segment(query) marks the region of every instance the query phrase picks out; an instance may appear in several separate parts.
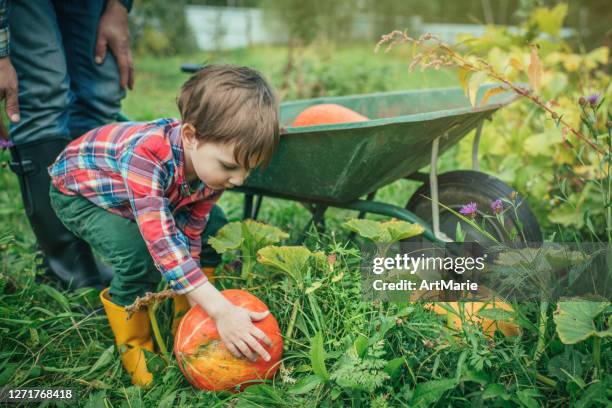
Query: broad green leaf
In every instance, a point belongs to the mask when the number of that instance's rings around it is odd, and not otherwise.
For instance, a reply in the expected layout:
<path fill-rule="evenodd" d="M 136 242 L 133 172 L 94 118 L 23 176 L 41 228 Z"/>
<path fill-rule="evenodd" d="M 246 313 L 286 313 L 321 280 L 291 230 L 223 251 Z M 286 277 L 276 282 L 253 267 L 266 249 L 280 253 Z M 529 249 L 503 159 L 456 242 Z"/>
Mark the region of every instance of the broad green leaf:
<path fill-rule="evenodd" d="M 531 268 L 540 271 L 555 271 L 576 265 L 587 260 L 587 256 L 578 251 L 572 251 L 561 247 L 546 246 L 537 248 L 528 247 L 517 249 L 509 249 L 499 254 L 495 264 L 513 267 Z"/>
<path fill-rule="evenodd" d="M 242 223 L 248 228 L 250 233 L 253 237 L 260 247 L 277 243 L 289 237 L 289 235 L 280 229 L 276 227 L 252 220 L 247 220 Z"/>
<path fill-rule="evenodd" d="M 247 245 L 256 249 L 268 245 L 274 244 L 284 239 L 288 238 L 288 234 L 278 228 L 253 220 L 247 220 L 243 222 L 233 222 L 227 224 L 219 230 L 215 237 L 211 237 L 208 242 L 217 252 L 221 254 L 231 250 L 242 249 L 242 245 Z"/>
<path fill-rule="evenodd" d="M 88 372 L 84 376 L 86 377 L 100 369 L 105 367 L 113 361 L 114 353 L 114 349 L 116 348 L 112 345 L 103 351 L 97 360 Z"/>
<path fill-rule="evenodd" d="M 322 381 L 320 377 L 316 375 L 310 375 L 305 377 L 300 380 L 292 387 L 287 391 L 291 394 L 296 395 L 305 394 L 311 391 L 322 383 Z"/>
<path fill-rule="evenodd" d="M 222 254 L 228 251 L 239 249 L 242 244 L 243 240 L 241 225 L 241 222 L 231 222 L 221 228 L 214 237 L 209 238 L 208 242 L 218 254 Z"/>
<path fill-rule="evenodd" d="M 411 406 L 419 407 L 428 406 L 439 400 L 445 392 L 455 387 L 457 383 L 454 379 L 446 379 L 442 380 L 432 380 L 422 383 L 418 383 L 415 388 L 411 401 Z"/>
<path fill-rule="evenodd" d="M 519 390 L 516 394 L 520 402 L 524 407 L 529 408 L 540 408 L 540 404 L 538 402 L 535 398 L 541 396 L 536 389 L 525 389 Z"/>
<path fill-rule="evenodd" d="M 566 227 L 574 227 L 577 229 L 581 229 L 584 225 L 584 221 L 583 214 L 571 205 L 566 203 L 562 203 L 562 204 L 555 208 L 551 210 L 547 217 L 550 222 L 556 224 L 560 224 Z"/>
<path fill-rule="evenodd" d="M 257 259 L 259 263 L 273 268 L 280 272 L 284 273 L 299 283 L 301 283 L 304 269 L 307 267 L 309 260 L 313 254 L 309 249 L 303 246 L 268 246 L 261 249 L 257 252 Z"/>
<path fill-rule="evenodd" d="M 492 382 L 491 378 L 486 372 L 469 368 L 469 366 L 464 366 L 462 375 L 460 381 L 464 382 L 468 381 L 475 382 L 483 386 Z"/>
<path fill-rule="evenodd" d="M 612 329 L 598 332 L 594 324 L 593 319 L 610 306 L 610 302 L 595 302 L 578 300 L 580 301 L 560 301 L 554 314 L 553 318 L 556 324 L 556 329 L 560 339 L 565 344 L 574 344 L 584 340 L 592 336 L 604 337 L 608 337 L 612 336 Z"/>
<path fill-rule="evenodd" d="M 310 351 L 309 351 L 312 370 L 321 380 L 326 381 L 329 379 L 329 374 L 325 365 L 326 353 L 323 344 L 323 338 L 321 333 L 317 332 L 315 336 L 311 340 Z"/>
<path fill-rule="evenodd" d="M 510 394 L 506 390 L 504 386 L 498 383 L 492 383 L 487 385 L 482 394 L 482 400 L 491 399 L 502 399 L 506 401 L 510 399 Z"/>
<path fill-rule="evenodd" d="M 421 234 L 425 231 L 424 227 L 418 224 L 413 223 L 409 223 L 405 221 L 397 220 L 392 220 L 390 221 L 384 222 L 380 225 L 387 230 L 391 238 L 391 242 L 396 242 L 405 239 L 411 238 Z"/>
<path fill-rule="evenodd" d="M 353 344 L 356 352 L 356 355 L 361 358 L 364 356 L 368 346 L 368 339 L 366 336 L 359 334 Z"/>
<path fill-rule="evenodd" d="M 149 351 L 143 348 L 143 351 L 147 368 L 151 373 L 155 375 L 162 372 L 166 365 L 164 361 L 160 355 Z"/>
<path fill-rule="evenodd" d="M 364 219 L 352 219 L 343 224 L 344 227 L 356 233 L 362 237 L 371 240 L 375 242 L 390 242 L 390 237 L 386 229 L 382 227 L 381 223 L 376 221 Z"/>
<path fill-rule="evenodd" d="M 423 233 L 424 229 L 421 225 L 409 223 L 405 221 L 398 220 L 394 220 L 382 222 L 364 219 L 352 219 L 343 224 L 344 227 L 358 234 L 362 237 L 371 240 L 376 243 L 392 243 L 403 239 L 407 239 Z"/>
<path fill-rule="evenodd" d="M 574 408 L 585 408 L 595 406 L 609 406 L 610 402 L 609 397 L 606 395 L 612 387 L 610 376 L 604 376 L 602 381 L 598 381 L 591 384 L 581 396 L 579 400 L 575 403 Z M 599 402 L 600 404 L 595 405 L 594 402 Z"/>
<path fill-rule="evenodd" d="M 555 356 L 549 360 L 547 365 L 548 375 L 559 379 L 563 381 L 567 381 L 572 379 L 572 377 L 581 377 L 583 372 L 581 360 L 582 354 L 572 348 L 565 348 L 563 353 Z"/>
<path fill-rule="evenodd" d="M 387 363 L 383 369 L 389 376 L 392 379 L 398 378 L 401 374 L 401 369 L 405 362 L 405 361 L 404 357 L 397 357 L 387 362 Z"/>

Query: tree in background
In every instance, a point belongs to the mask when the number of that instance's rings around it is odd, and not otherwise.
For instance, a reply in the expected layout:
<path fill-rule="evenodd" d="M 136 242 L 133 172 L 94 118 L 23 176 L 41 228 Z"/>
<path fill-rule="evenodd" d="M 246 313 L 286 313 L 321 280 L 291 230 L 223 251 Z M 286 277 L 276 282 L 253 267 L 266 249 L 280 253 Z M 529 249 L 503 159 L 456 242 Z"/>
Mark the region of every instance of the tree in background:
<path fill-rule="evenodd" d="M 165 56 L 178 54 L 186 52 L 192 52 L 197 48 L 194 35 L 186 19 L 185 10 L 186 0 L 136 0 L 130 19 L 130 28 L 134 44 L 134 48 L 137 53 L 159 56 Z"/>
<path fill-rule="evenodd" d="M 262 0 L 261 2 L 267 21 L 275 21 L 279 23 L 287 34 L 291 43 L 306 46 L 317 38 L 325 38 L 340 41 L 350 38 L 357 13 L 358 0 L 337 0 L 332 2 L 324 0 Z"/>

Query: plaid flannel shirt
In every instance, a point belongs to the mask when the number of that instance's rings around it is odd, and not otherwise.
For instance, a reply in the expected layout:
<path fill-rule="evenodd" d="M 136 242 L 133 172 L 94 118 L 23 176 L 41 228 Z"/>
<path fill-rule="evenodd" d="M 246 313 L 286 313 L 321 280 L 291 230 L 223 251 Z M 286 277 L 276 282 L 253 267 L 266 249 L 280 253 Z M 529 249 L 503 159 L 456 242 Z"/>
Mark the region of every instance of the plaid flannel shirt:
<path fill-rule="evenodd" d="M 9 55 L 9 48 L 10 34 L 8 26 L 8 0 L 0 0 L 0 59 Z M 133 4 L 133 0 L 119 0 L 122 5 L 129 11 L 131 10 Z"/>
<path fill-rule="evenodd" d="M 132 122 L 108 125 L 92 130 L 70 143 L 49 168 L 53 185 L 64 194 L 82 196 L 108 211 L 136 221 L 155 264 L 174 290 L 179 293 L 186 293 L 206 282 L 206 277 L 200 269 L 199 258 L 201 247 L 201 235 L 206 225 L 211 208 L 221 195 L 222 190 L 212 190 L 201 181 L 192 193 L 184 175 L 184 155 L 180 134 L 181 122 L 171 119 L 161 119 L 147 123 Z"/>

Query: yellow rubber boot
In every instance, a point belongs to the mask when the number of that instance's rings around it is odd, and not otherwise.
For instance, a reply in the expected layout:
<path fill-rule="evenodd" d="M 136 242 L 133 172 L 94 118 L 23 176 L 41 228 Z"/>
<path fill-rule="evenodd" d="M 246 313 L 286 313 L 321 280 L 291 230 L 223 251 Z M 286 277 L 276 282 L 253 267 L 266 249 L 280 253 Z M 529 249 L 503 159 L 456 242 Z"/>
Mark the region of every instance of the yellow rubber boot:
<path fill-rule="evenodd" d="M 171 329 L 171 332 L 173 336 L 175 335 L 179 325 L 182 318 L 187 312 L 190 308 L 190 305 L 185 295 L 178 295 L 173 298 L 174 303 L 173 312 L 173 317 Z M 211 284 L 214 284 L 215 278 L 214 274 L 215 268 L 213 267 L 203 267 L 202 270 L 207 277 Z"/>
<path fill-rule="evenodd" d="M 146 386 L 152 381 L 153 377 L 147 368 L 143 349 L 153 352 L 154 350 L 153 341 L 151 335 L 151 324 L 146 310 L 136 311 L 128 320 L 128 315 L 124 307 L 112 303 L 108 291 L 108 287 L 99 294 L 109 321 L 110 326 L 114 335 L 117 346 L 120 352 L 123 365 L 130 375 L 132 379 L 132 383 L 139 386 Z"/>

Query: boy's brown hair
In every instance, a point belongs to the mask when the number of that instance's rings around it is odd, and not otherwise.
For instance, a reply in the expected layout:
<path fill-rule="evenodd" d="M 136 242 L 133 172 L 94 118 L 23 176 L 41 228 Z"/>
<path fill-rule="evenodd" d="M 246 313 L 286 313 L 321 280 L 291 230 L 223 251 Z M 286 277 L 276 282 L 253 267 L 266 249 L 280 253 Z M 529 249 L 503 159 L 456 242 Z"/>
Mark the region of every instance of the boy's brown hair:
<path fill-rule="evenodd" d="M 277 147 L 279 139 L 278 101 L 272 88 L 258 71 L 244 66 L 222 65 L 207 65 L 183 84 L 177 101 L 182 121 L 192 124 L 195 128 L 198 139 L 206 142 L 227 143 L 235 143 L 234 155 L 237 163 L 249 170 L 252 160 L 266 167 L 269 163 Z"/>

